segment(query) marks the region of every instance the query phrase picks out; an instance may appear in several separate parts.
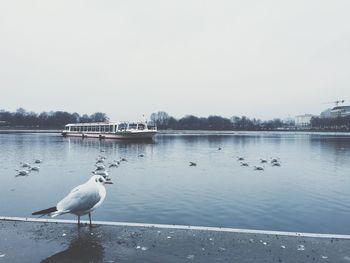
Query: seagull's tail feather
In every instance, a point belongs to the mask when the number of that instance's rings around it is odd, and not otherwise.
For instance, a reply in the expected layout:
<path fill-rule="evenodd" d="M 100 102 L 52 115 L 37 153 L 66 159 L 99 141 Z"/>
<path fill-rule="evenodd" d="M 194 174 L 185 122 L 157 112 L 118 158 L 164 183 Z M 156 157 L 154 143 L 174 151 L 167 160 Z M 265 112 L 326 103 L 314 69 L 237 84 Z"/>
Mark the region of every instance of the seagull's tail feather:
<path fill-rule="evenodd" d="M 50 214 L 54 212 L 57 212 L 57 208 L 55 207 L 50 207 L 50 208 L 38 211 L 32 213 L 32 215 L 41 215 Z"/>

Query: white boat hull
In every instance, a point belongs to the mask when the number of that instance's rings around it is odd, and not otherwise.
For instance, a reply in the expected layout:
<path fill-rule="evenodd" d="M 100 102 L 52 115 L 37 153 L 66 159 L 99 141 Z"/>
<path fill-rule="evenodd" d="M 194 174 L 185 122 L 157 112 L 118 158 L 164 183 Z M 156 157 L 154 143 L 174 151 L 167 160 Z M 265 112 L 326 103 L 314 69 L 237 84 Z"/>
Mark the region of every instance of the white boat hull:
<path fill-rule="evenodd" d="M 158 131 L 142 131 L 138 132 L 136 131 L 134 132 L 124 131 L 112 133 L 108 133 L 88 132 L 77 132 L 63 131 L 62 134 L 65 137 L 74 137 L 89 138 L 110 139 L 138 139 L 136 140 L 146 139 L 150 140 L 154 137 L 157 132 Z"/>

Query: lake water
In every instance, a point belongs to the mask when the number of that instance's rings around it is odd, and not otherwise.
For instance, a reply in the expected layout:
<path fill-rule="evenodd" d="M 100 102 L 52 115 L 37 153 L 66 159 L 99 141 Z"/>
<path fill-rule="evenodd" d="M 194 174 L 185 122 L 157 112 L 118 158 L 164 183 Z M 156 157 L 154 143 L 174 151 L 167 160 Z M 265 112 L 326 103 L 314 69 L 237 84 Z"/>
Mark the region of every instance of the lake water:
<path fill-rule="evenodd" d="M 93 213 L 93 220 L 100 220 L 193 225 L 291 231 L 350 234 L 350 135 L 282 133 L 202 133 L 191 133 L 158 134 L 154 142 L 131 142 L 108 140 L 64 138 L 57 134 L 14 133 L 0 134 L 0 216 L 31 216 L 31 212 L 53 206 L 74 187 L 88 180 L 94 167 L 95 161 L 101 150 L 108 160 L 127 158 L 118 168 L 111 168 L 110 176 L 115 184 L 107 186 L 107 197 L 102 206 Z M 26 177 L 15 177 L 20 161 L 32 162 L 37 158 L 44 159 L 39 172 L 32 172 Z M 263 164 L 265 171 L 255 171 L 252 165 L 259 165 L 260 159 L 280 158 L 281 167 L 272 167 L 269 163 Z M 242 167 L 236 156 L 243 156 L 250 166 Z M 60 218 L 76 219 L 74 215 L 65 215 Z M 189 167 L 189 161 L 197 162 L 197 166 Z"/>

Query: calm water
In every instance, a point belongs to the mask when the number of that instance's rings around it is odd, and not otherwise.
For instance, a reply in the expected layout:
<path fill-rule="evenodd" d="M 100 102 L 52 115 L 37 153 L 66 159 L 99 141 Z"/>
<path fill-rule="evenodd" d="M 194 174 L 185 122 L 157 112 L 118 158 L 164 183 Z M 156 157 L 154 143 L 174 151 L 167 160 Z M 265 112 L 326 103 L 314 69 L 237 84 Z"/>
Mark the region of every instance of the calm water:
<path fill-rule="evenodd" d="M 69 192 L 72 188 L 88 179 L 91 175 L 95 160 L 101 149 L 110 161 L 124 156 L 128 161 L 121 164 L 119 168 L 111 168 L 110 174 L 115 184 L 108 187 L 106 200 L 100 208 L 93 213 L 93 219 L 136 222 L 196 225 L 275 230 L 332 233 L 350 234 L 350 136 L 294 134 L 248 133 L 230 135 L 226 134 L 170 134 L 157 136 L 153 143 L 130 143 L 118 141 L 101 141 L 93 139 L 63 138 L 55 134 L 0 134 L 0 215 L 9 216 L 30 216 L 31 212 L 52 206 Z M 28 177 L 15 177 L 20 161 L 32 162 L 36 158 L 43 158 L 40 172 L 32 172 Z M 254 171 L 252 165 L 259 164 L 259 158 L 279 157 L 281 161 L 282 167 L 272 167 L 267 163 L 264 171 Z M 243 155 L 251 166 L 243 168 L 235 158 Z M 189 167 L 189 161 L 197 162 L 197 167 Z M 75 218 L 71 214 L 60 218 Z M 144 157 L 137 156 L 144 153 Z"/>

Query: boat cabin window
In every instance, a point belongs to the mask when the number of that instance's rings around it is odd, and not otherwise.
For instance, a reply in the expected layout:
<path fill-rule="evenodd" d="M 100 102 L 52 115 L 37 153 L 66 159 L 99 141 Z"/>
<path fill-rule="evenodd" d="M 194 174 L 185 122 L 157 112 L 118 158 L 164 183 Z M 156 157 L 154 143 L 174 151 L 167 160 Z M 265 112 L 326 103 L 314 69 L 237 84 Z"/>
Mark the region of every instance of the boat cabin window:
<path fill-rule="evenodd" d="M 138 130 L 144 130 L 145 129 L 145 125 L 141 123 L 139 123 L 138 126 Z"/>
<path fill-rule="evenodd" d="M 137 124 L 135 123 L 130 123 L 129 125 L 129 129 L 136 129 L 137 128 Z"/>
<path fill-rule="evenodd" d="M 105 128 L 105 132 L 109 132 L 109 127 L 110 126 L 106 125 L 103 127 Z"/>
<path fill-rule="evenodd" d="M 121 131 L 128 129 L 127 128 L 127 124 L 126 123 L 122 123 L 118 125 L 118 130 Z"/>

